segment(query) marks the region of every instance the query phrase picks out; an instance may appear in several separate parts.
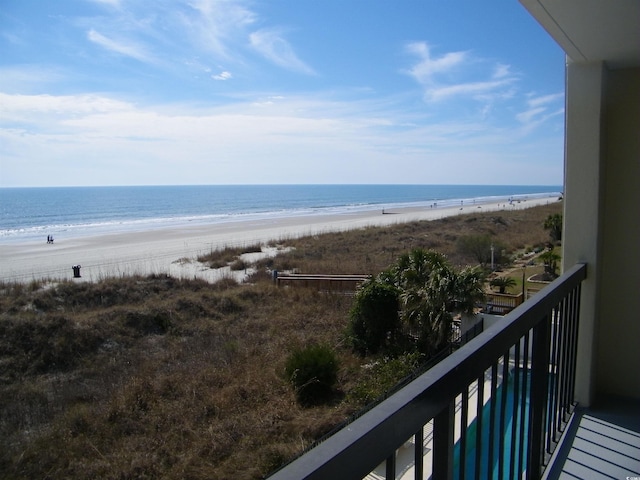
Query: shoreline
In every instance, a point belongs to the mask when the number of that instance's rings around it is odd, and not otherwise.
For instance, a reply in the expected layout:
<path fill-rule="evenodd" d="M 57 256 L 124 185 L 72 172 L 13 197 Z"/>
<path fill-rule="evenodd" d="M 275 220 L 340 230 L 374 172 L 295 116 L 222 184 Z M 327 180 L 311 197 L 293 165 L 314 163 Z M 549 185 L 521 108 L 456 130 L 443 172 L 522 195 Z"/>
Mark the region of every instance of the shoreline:
<path fill-rule="evenodd" d="M 208 269 L 194 260 L 199 255 L 217 249 L 278 241 L 311 235 L 435 219 L 480 211 L 484 212 L 521 209 L 558 202 L 557 194 L 547 197 L 524 200 L 510 204 L 503 202 L 478 202 L 469 205 L 433 208 L 427 207 L 409 207 L 366 210 L 335 214 L 265 218 L 204 225 L 182 226 L 150 230 L 77 237 L 48 244 L 44 241 L 19 244 L 0 244 L 0 281 L 26 283 L 35 280 L 53 280 L 72 279 L 78 281 L 96 281 L 106 278 L 132 275 L 165 274 L 180 278 L 201 278 L 212 282 L 231 272 Z M 81 265 L 81 278 L 73 278 L 73 265 Z"/>

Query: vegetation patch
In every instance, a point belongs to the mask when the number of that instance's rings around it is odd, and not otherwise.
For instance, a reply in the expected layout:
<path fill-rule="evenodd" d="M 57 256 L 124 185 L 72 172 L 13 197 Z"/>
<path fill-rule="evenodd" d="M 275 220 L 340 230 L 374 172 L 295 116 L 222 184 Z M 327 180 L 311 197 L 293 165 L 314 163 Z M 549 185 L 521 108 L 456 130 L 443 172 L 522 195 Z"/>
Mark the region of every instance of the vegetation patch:
<path fill-rule="evenodd" d="M 548 206 L 500 213 L 505 223 L 493 221 L 497 214 L 462 215 L 445 220 L 379 227 L 280 241 L 292 249 L 262 263 L 248 285 L 228 278 L 214 284 L 162 275 L 107 278 L 95 283 L 61 283 L 0 284 L 0 478 L 70 478 L 259 479 L 331 430 L 407 374 L 426 358 L 418 351 L 405 353 L 392 350 L 393 322 L 370 334 L 380 348 L 355 351 L 345 338 L 355 297 L 298 289 L 276 288 L 267 269 L 330 274 L 369 274 L 375 277 L 398 266 L 399 259 L 417 249 L 437 249 L 456 274 L 478 263 L 475 257 L 458 249 L 457 239 L 467 235 L 488 236 L 503 243 L 506 257 L 514 257 L 526 247 L 544 252 L 550 235 L 542 226 L 547 216 L 560 212 L 560 203 Z M 309 405 L 301 401 L 284 370 L 294 346 L 329 345 L 336 362 L 328 355 L 311 379 L 328 372 L 325 392 L 331 392 L 325 402 Z M 244 252 L 222 253 L 226 265 Z M 406 313 L 406 304 L 397 310 Z"/>
<path fill-rule="evenodd" d="M 310 345 L 310 346 L 294 350 L 287 359 L 285 369 L 286 377 L 295 389 L 296 395 L 301 404 L 306 406 L 324 403 L 332 397 L 334 387 L 337 381 L 338 368 L 339 368 L 337 356 L 331 348 L 325 345 Z"/>

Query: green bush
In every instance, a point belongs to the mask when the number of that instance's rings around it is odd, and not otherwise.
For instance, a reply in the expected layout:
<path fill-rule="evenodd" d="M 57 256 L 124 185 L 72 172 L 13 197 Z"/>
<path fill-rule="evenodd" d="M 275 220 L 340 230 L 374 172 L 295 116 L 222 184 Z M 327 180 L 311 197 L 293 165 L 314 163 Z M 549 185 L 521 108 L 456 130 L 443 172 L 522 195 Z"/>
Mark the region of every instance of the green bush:
<path fill-rule="evenodd" d="M 349 393 L 347 398 L 360 406 L 364 406 L 376 400 L 393 388 L 401 381 L 414 372 L 424 361 L 424 356 L 417 352 L 402 355 L 396 358 L 383 358 L 373 363 L 366 366 L 366 374 L 362 375 L 361 379 Z"/>
<path fill-rule="evenodd" d="M 372 280 L 363 285 L 356 295 L 352 309 L 351 308 L 347 335 L 354 349 L 363 355 L 377 352 L 382 349 L 393 345 L 400 328 L 398 300 L 398 291 L 394 286 L 376 280 Z"/>
<path fill-rule="evenodd" d="M 285 371 L 286 377 L 295 388 L 297 397 L 300 403 L 307 405 L 323 403 L 330 398 L 337 380 L 338 362 L 336 355 L 330 347 L 323 345 L 313 345 L 303 348 L 294 350 L 289 356 L 286 362 Z"/>

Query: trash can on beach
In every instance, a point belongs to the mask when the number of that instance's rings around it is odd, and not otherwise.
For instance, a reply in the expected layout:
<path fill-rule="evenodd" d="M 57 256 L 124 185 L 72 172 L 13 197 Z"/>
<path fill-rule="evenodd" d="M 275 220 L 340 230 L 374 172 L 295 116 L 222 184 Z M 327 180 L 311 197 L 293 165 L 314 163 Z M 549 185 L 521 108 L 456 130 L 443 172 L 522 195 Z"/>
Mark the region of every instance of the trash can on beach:
<path fill-rule="evenodd" d="M 80 272 L 81 266 L 81 265 L 72 265 L 73 273 L 74 278 L 81 278 Z"/>

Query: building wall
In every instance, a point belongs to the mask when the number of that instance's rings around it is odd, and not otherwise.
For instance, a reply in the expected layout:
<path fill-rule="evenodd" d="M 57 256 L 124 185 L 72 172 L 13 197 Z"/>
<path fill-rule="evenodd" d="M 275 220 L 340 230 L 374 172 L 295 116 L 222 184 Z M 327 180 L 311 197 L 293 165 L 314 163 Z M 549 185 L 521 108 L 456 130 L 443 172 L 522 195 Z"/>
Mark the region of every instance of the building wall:
<path fill-rule="evenodd" d="M 603 394 L 640 398 L 640 376 L 637 372 L 640 359 L 640 68 L 608 71 L 603 62 L 583 63 L 569 62 L 567 66 L 563 267 L 567 268 L 578 262 L 587 263 L 587 276 L 582 289 L 576 395 L 579 402 L 587 407 Z"/>
<path fill-rule="evenodd" d="M 596 341 L 598 322 L 597 314 L 599 301 L 601 242 L 604 182 L 601 173 L 601 160 L 604 151 L 603 104 L 606 81 L 606 70 L 602 61 L 587 64 L 569 62 L 566 71 L 565 185 L 563 225 L 563 271 L 577 263 L 587 263 L 587 277 L 582 286 L 576 379 L 576 398 L 584 406 L 590 405 L 593 401 L 596 384 Z"/>
<path fill-rule="evenodd" d="M 598 303 L 598 324 L 596 342 L 596 393 L 615 394 L 640 398 L 640 298 L 640 68 L 607 72 L 604 107 L 604 154 L 601 160 L 601 172 L 603 179 L 601 272 L 600 281 L 600 299 Z"/>

